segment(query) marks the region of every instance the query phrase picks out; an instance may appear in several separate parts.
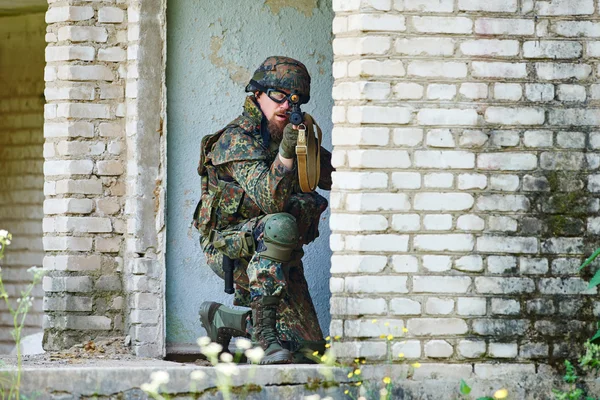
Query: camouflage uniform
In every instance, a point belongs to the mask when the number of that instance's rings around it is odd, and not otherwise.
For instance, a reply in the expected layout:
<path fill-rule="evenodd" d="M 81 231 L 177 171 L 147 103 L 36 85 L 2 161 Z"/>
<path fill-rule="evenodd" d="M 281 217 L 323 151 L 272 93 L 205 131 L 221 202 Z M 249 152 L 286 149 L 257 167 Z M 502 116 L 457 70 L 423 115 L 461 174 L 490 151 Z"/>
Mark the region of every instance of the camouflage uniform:
<path fill-rule="evenodd" d="M 249 307 L 252 300 L 261 296 L 279 296 L 281 300 L 277 309 L 278 318 L 276 325 L 280 341 L 293 351 L 304 341 L 318 341 L 323 339 L 305 277 L 301 259 L 303 255 L 302 245 L 312 242 L 318 235 L 318 224 L 322 213 L 327 207 L 327 200 L 315 192 L 302 194 L 299 187 L 296 167 L 289 171 L 277 157 L 279 144 L 271 141 L 267 128 L 267 122 L 253 96 L 248 96 L 245 101 L 243 114 L 218 133 L 204 138 L 199 172 L 202 177 L 202 197 L 195 217 L 197 226 L 201 234 L 200 242 L 210 268 L 223 279 L 223 253 L 235 261 L 234 279 L 235 285 L 234 305 Z M 284 264 L 262 257 L 261 252 L 265 250 L 262 234 L 267 216 L 281 211 L 295 216 L 300 236 L 292 260 Z M 327 190 L 331 189 L 331 153 L 321 148 L 321 176 L 318 187 Z"/>

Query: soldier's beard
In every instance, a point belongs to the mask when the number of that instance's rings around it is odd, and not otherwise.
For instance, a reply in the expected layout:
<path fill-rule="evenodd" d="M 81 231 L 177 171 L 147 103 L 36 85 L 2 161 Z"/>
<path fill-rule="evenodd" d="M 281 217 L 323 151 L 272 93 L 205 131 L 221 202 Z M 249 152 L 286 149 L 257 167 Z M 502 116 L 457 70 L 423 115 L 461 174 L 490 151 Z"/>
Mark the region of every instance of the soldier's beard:
<path fill-rule="evenodd" d="M 283 131 L 288 122 L 287 120 L 283 121 L 276 120 L 274 115 L 271 120 L 269 120 L 267 126 L 272 140 L 277 143 L 281 142 L 283 135 Z"/>

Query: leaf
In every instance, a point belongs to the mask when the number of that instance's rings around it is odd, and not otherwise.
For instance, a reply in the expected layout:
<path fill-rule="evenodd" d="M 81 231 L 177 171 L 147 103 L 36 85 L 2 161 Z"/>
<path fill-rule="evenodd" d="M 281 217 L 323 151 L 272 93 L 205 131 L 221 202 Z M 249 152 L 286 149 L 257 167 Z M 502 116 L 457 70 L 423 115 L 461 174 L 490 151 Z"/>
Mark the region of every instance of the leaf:
<path fill-rule="evenodd" d="M 587 266 L 597 258 L 600 253 L 600 248 L 598 248 L 589 258 L 584 261 L 584 262 L 579 268 L 580 271 Z"/>
<path fill-rule="evenodd" d="M 492 397 L 486 396 L 488 397 L 481 397 L 476 400 L 494 400 L 494 398 Z"/>
<path fill-rule="evenodd" d="M 460 386 L 460 390 L 461 394 L 467 395 L 470 394 L 471 390 L 472 390 L 470 386 L 463 380 L 465 379 L 461 379 Z"/>
<path fill-rule="evenodd" d="M 592 341 L 596 340 L 600 338 L 600 329 L 598 329 L 598 330 L 595 334 L 590 340 L 590 341 L 594 342 Z"/>
<path fill-rule="evenodd" d="M 588 288 L 589 289 L 593 288 L 599 285 L 600 285 L 600 270 L 598 270 L 590 281 Z"/>

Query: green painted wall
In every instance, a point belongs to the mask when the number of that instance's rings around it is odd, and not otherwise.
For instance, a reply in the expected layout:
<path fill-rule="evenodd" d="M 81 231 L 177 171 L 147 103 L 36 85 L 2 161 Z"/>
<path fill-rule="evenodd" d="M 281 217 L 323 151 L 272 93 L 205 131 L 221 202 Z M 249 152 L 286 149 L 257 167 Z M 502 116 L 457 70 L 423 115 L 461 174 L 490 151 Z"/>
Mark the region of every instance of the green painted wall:
<path fill-rule="evenodd" d="M 171 350 L 175 347 L 180 351 L 188 344 L 192 350 L 196 338 L 204 334 L 197 317 L 198 306 L 207 299 L 231 304 L 230 297 L 223 292 L 223 283 L 206 265 L 198 243 L 198 234 L 190 225 L 191 216 L 200 194 L 200 182 L 196 172 L 200 140 L 203 135 L 217 131 L 240 114 L 245 96 L 244 89 L 253 71 L 269 55 L 283 55 L 293 57 L 305 63 L 311 74 L 313 83 L 310 103 L 302 108 L 313 115 L 325 132 L 324 147 L 331 148 L 331 111 L 333 104 L 331 93 L 333 82 L 331 66 L 333 60 L 331 26 L 333 15 L 331 0 L 255 0 L 251 1 L 225 0 L 217 2 L 182 0 L 169 0 L 167 13 L 168 23 L 168 59 L 167 63 L 168 119 L 167 126 L 168 150 L 167 289 L 167 342 Z M 321 239 L 305 248 L 305 269 L 322 328 L 328 332 L 330 319 L 329 310 L 329 273 L 330 259 L 328 217 L 320 225 Z"/>

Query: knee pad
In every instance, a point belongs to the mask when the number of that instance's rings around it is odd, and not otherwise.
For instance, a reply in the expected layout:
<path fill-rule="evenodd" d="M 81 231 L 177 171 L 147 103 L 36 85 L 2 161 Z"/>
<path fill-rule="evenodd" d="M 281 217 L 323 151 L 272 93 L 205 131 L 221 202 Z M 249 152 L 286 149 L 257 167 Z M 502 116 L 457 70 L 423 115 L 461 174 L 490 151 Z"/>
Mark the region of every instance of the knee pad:
<path fill-rule="evenodd" d="M 275 213 L 267 216 L 264 227 L 263 236 L 263 240 L 266 250 L 260 253 L 261 256 L 274 261 L 282 263 L 290 261 L 292 257 L 292 253 L 298 244 L 299 236 L 298 226 L 295 219 L 291 214 L 285 213 Z"/>

